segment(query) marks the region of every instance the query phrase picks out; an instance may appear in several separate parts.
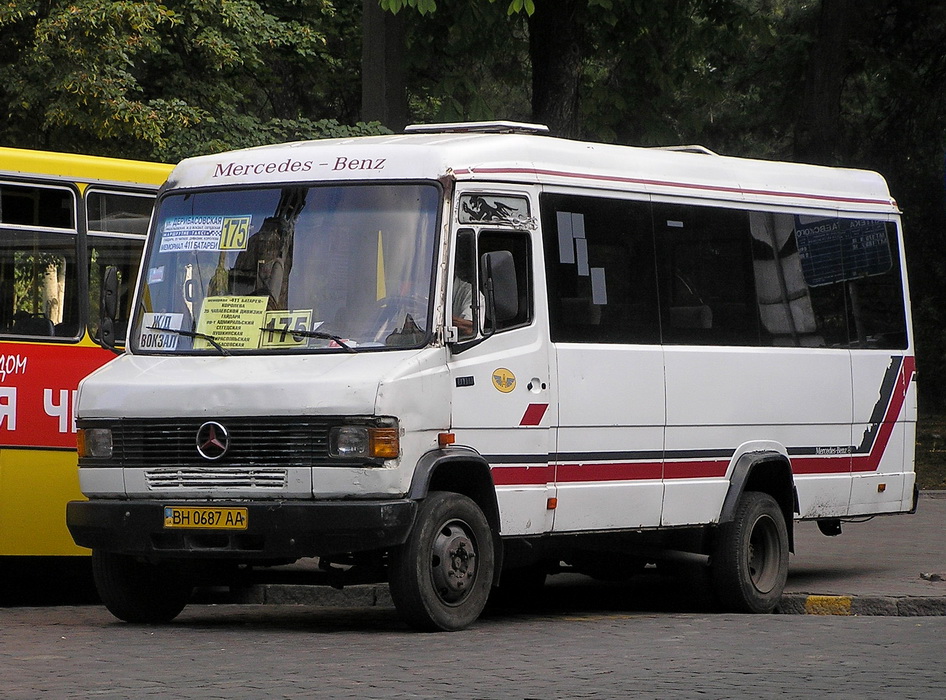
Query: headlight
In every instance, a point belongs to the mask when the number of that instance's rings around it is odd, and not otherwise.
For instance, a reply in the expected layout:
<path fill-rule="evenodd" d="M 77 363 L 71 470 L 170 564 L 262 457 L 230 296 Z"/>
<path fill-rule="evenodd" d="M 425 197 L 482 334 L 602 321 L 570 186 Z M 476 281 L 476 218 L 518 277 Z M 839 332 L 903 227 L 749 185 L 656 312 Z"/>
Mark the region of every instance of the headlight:
<path fill-rule="evenodd" d="M 340 426 L 331 429 L 329 440 L 329 453 L 331 457 L 346 458 L 396 459 L 399 455 L 399 430 L 395 427 L 349 426 Z"/>
<path fill-rule="evenodd" d="M 96 458 L 107 459 L 112 457 L 112 433 L 111 429 L 105 428 L 100 428 L 84 429 L 80 428 L 77 433 L 77 442 L 78 456 L 81 458 Z"/>

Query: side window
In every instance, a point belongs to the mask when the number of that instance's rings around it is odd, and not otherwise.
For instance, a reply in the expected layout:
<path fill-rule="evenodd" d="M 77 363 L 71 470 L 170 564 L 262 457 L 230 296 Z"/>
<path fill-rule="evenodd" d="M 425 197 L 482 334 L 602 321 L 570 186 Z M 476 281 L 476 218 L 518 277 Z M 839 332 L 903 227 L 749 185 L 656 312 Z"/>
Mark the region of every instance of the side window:
<path fill-rule="evenodd" d="M 85 198 L 89 233 L 88 242 L 89 264 L 89 331 L 93 338 L 98 338 L 101 309 L 101 282 L 107 267 L 117 267 L 119 283 L 118 316 L 115 320 L 115 340 L 120 344 L 125 342 L 131 310 L 131 300 L 137 277 L 144 241 L 156 197 L 152 194 L 91 190 Z"/>
<path fill-rule="evenodd" d="M 753 244 L 753 261 L 764 342 L 777 346 L 905 348 L 907 339 L 898 243 L 895 224 L 878 221 L 754 212 L 749 214 Z"/>
<path fill-rule="evenodd" d="M 459 340 L 469 340 L 475 336 L 478 325 L 477 321 L 481 313 L 481 299 L 473 293 L 476 282 L 476 242 L 475 233 L 471 228 L 458 231 L 454 265 L 454 275 L 452 291 L 452 324 L 457 327 Z"/>
<path fill-rule="evenodd" d="M 118 192 L 93 191 L 89 192 L 86 198 L 88 229 L 93 232 L 127 233 L 145 235 L 147 231 L 155 200 L 155 195 Z"/>
<path fill-rule="evenodd" d="M 0 230 L 0 333 L 27 336 L 43 336 L 76 337 L 79 331 L 78 276 L 76 248 L 77 238 L 74 234 Z"/>
<path fill-rule="evenodd" d="M 748 213 L 744 211 L 684 205 L 655 204 L 654 217 L 660 281 L 660 309 L 663 341 L 670 344 L 699 344 L 753 346 L 760 344 L 760 331 Z"/>
<path fill-rule="evenodd" d="M 77 251 L 77 237 L 75 231 L 75 198 L 70 189 L 0 183 L 0 333 L 22 336 L 77 338 L 79 330 L 79 309 Z"/>
<path fill-rule="evenodd" d="M 501 331 L 530 324 L 533 318 L 531 243 L 529 234 L 522 232 L 494 231 L 481 231 L 478 237 L 474 229 L 462 229 L 458 231 L 454 255 L 454 275 L 451 298 L 451 322 L 458 330 L 458 340 L 469 340 L 476 336 L 478 329 L 488 332 Z M 509 254 L 503 257 L 512 263 L 507 269 L 493 272 L 503 275 L 508 283 L 514 283 L 517 296 L 510 310 L 495 322 L 490 316 L 485 287 L 486 272 L 484 266 L 485 254 L 503 252 Z"/>
<path fill-rule="evenodd" d="M 897 231 L 895 224 L 888 222 L 867 222 L 875 225 L 875 233 L 869 234 L 875 245 L 889 251 L 889 266 L 881 272 L 859 276 L 856 280 L 848 281 L 848 302 L 851 308 L 849 315 L 853 322 L 850 334 L 850 347 L 893 349 L 905 349 L 907 345 L 906 320 Z"/>
<path fill-rule="evenodd" d="M 101 309 L 101 283 L 107 267 L 117 267 L 119 283 L 118 316 L 115 320 L 115 340 L 120 344 L 124 343 L 131 314 L 132 297 L 136 282 L 144 241 L 144 237 L 111 237 L 99 235 L 90 235 L 88 240 L 89 260 L 89 330 L 92 338 L 98 338 Z"/>
<path fill-rule="evenodd" d="M 485 253 L 504 251 L 511 254 L 518 296 L 516 308 L 510 316 L 496 320 L 490 318 L 489 309 L 483 308 L 484 326 L 497 332 L 530 324 L 533 318 L 533 294 L 531 240 L 529 234 L 524 232 L 492 231 L 482 231 L 479 236 L 477 253 L 481 262 Z M 481 273 L 480 280 L 480 293 L 485 296 L 485 291 L 482 287 L 484 281 Z"/>
<path fill-rule="evenodd" d="M 798 216 L 789 217 L 792 221 L 801 276 L 808 287 L 819 331 L 824 335 L 826 345 L 843 347 L 901 349 L 907 346 L 906 324 L 897 232 L 894 224 L 882 221 Z"/>
<path fill-rule="evenodd" d="M 564 342 L 656 344 L 660 343 L 652 218 L 649 204 L 645 202 L 567 195 L 543 195 L 541 210 L 544 231 L 551 334 L 552 341 Z"/>
<path fill-rule="evenodd" d="M 810 286 L 803 271 L 802 256 L 796 237 L 796 216 L 764 212 L 750 212 L 749 216 L 753 255 L 753 265 L 762 331 L 763 344 L 777 346 L 814 347 L 840 347 L 846 344 L 846 321 L 842 289 L 834 285 L 819 287 Z"/>

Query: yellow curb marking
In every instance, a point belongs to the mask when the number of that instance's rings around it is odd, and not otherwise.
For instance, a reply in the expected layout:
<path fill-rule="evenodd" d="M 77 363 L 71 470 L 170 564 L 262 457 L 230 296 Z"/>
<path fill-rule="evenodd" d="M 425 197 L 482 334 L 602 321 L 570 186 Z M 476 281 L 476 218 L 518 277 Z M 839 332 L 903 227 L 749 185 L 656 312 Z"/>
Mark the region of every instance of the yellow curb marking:
<path fill-rule="evenodd" d="M 805 607 L 806 614 L 817 615 L 852 615 L 851 606 L 851 598 L 847 596 L 837 596 L 811 595 L 806 598 Z"/>

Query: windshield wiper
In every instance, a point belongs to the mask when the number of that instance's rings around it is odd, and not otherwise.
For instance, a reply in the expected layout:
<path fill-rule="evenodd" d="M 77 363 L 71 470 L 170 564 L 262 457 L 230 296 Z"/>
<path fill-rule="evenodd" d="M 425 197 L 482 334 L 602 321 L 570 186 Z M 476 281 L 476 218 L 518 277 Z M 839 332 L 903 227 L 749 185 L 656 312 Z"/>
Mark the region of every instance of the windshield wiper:
<path fill-rule="evenodd" d="M 291 335 L 294 338 L 314 338 L 334 341 L 342 348 L 348 352 L 356 352 L 356 350 L 345 342 L 342 338 L 334 334 L 313 330 L 297 330 L 288 330 L 284 331 L 287 335 Z M 260 328 L 261 331 L 270 332 L 284 332 L 279 330 L 274 331 L 272 328 Z"/>
<path fill-rule="evenodd" d="M 232 354 L 218 342 L 213 336 L 198 332 L 180 329 L 166 328 L 152 326 L 147 329 L 165 332 L 171 332 L 183 336 L 191 338 L 201 339 L 206 341 L 223 355 L 228 356 Z"/>

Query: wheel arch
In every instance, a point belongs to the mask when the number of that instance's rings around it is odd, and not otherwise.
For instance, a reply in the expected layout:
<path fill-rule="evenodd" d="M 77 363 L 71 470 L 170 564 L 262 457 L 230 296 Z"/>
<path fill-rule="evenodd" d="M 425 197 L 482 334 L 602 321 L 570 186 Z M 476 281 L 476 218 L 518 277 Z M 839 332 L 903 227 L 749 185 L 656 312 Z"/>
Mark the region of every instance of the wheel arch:
<path fill-rule="evenodd" d="M 723 503 L 719 523 L 732 522 L 738 502 L 745 491 L 755 491 L 767 493 L 775 499 L 783 514 L 788 534 L 790 552 L 794 550 L 794 514 L 799 512 L 798 496 L 793 477 L 790 461 L 786 455 L 776 450 L 763 450 L 743 453 L 736 461 L 730 477 L 730 485 Z"/>
<path fill-rule="evenodd" d="M 501 525 L 499 506 L 489 464 L 484 457 L 474 450 L 464 447 L 448 447 L 431 451 L 422 456 L 416 465 L 408 495 L 413 500 L 423 500 L 431 491 L 449 491 L 465 495 L 475 502 L 484 514 L 492 532 L 496 564 L 493 585 L 497 584 L 503 561 L 503 545 L 499 534 Z"/>

